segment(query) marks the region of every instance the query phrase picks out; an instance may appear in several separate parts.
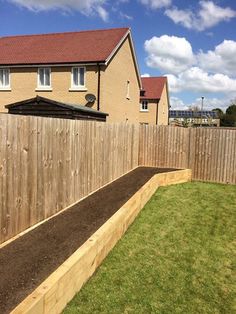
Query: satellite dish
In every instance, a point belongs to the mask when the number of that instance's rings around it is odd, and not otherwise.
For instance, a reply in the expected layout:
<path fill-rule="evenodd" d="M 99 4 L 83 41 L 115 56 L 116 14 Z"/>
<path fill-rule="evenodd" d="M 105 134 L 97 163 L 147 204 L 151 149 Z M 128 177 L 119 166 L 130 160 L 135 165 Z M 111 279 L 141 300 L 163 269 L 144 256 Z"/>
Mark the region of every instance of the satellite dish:
<path fill-rule="evenodd" d="M 92 94 L 87 94 L 86 93 L 85 98 L 88 103 L 91 103 L 95 102 L 96 98 L 96 96 Z"/>

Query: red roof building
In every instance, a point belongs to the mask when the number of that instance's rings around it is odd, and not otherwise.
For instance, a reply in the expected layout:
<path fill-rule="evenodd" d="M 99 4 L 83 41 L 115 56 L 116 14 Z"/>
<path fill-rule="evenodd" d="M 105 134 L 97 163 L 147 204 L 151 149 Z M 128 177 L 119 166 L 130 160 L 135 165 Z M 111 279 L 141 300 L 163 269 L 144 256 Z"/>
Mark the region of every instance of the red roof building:
<path fill-rule="evenodd" d="M 123 122 L 138 123 L 139 113 L 138 105 L 141 82 L 137 60 L 130 29 L 125 28 L 109 29 L 47 34 L 0 37 L 0 112 L 5 110 L 5 105 L 14 104 L 29 99 L 33 99 L 38 96 L 61 103 L 86 106 L 109 114 L 107 122 Z"/>
<path fill-rule="evenodd" d="M 160 99 L 164 88 L 167 83 L 167 77 L 143 77 L 141 78 L 142 84 L 142 89 L 140 99 L 155 100 L 156 100 Z"/>
<path fill-rule="evenodd" d="M 168 125 L 169 101 L 168 86 L 167 77 L 141 77 L 142 85 L 142 89 L 140 93 L 140 123 L 147 124 Z"/>

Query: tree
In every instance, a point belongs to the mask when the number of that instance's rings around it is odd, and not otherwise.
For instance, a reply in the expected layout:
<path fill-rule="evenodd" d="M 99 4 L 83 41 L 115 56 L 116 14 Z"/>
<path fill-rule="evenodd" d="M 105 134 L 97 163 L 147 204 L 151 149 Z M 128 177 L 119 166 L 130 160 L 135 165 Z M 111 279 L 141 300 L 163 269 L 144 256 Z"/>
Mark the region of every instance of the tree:
<path fill-rule="evenodd" d="M 186 128 L 189 126 L 188 120 L 189 119 L 185 118 L 184 119 L 182 122 L 182 126 Z"/>
<path fill-rule="evenodd" d="M 217 112 L 219 117 L 220 117 L 225 113 L 221 110 L 223 109 L 218 108 L 214 108 L 216 109 L 211 110 Z"/>
<path fill-rule="evenodd" d="M 226 113 L 221 116 L 221 126 L 232 127 L 236 127 L 236 99 L 232 101 L 231 102 L 230 106 L 226 109 Z"/>
<path fill-rule="evenodd" d="M 232 115 L 236 115 L 236 104 L 231 104 L 226 110 L 226 114 Z"/>

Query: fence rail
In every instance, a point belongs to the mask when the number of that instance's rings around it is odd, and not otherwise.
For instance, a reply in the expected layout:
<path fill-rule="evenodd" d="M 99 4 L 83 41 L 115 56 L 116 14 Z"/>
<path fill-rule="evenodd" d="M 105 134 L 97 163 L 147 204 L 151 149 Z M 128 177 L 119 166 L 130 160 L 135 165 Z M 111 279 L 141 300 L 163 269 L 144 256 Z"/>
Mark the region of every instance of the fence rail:
<path fill-rule="evenodd" d="M 236 130 L 211 128 L 184 128 L 160 126 L 149 126 L 141 125 L 140 130 L 139 161 L 139 165 L 162 167 L 187 168 L 192 169 L 192 173 L 193 179 L 214 182 L 236 184 Z"/>
<path fill-rule="evenodd" d="M 142 126 L 126 124 L 109 124 L 96 122 L 78 121 L 63 119 L 18 116 L 2 114 L 0 118 L 0 244 L 29 227 L 69 206 L 99 188 L 140 165 L 147 166 L 178 168 L 190 168 L 193 172 L 193 179 L 236 184 L 236 131 L 228 129 L 190 129 L 155 126 Z"/>

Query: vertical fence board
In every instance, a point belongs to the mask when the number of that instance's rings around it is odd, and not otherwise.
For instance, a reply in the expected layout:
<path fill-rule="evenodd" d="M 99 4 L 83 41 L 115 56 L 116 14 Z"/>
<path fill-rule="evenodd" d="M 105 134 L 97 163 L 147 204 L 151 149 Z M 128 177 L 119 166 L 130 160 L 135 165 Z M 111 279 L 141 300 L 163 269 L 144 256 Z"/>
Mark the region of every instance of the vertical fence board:
<path fill-rule="evenodd" d="M 2 114 L 0 118 L 0 244 L 30 226 L 54 214 L 92 192 L 138 166 L 151 166 L 177 168 L 192 168 L 193 179 L 216 182 L 236 184 L 236 130 L 194 128 L 190 129 L 160 126 L 132 125 L 126 123 L 108 124 L 97 122 L 78 121 L 47 118 L 6 115 Z"/>
<path fill-rule="evenodd" d="M 0 243 L 1 243 L 40 221 L 47 218 L 92 192 L 138 166 L 139 154 L 139 127 L 125 123 L 111 125 L 99 122 L 77 121 L 62 119 L 20 116 L 1 114 L 0 119 Z"/>
<path fill-rule="evenodd" d="M 139 141 L 140 145 L 139 154 L 139 164 L 145 166 L 169 167 L 176 168 L 188 168 L 192 169 L 193 179 L 215 182 L 236 184 L 236 130 L 209 128 L 195 128 L 189 129 L 175 127 L 161 126 L 146 126 L 140 125 Z"/>

